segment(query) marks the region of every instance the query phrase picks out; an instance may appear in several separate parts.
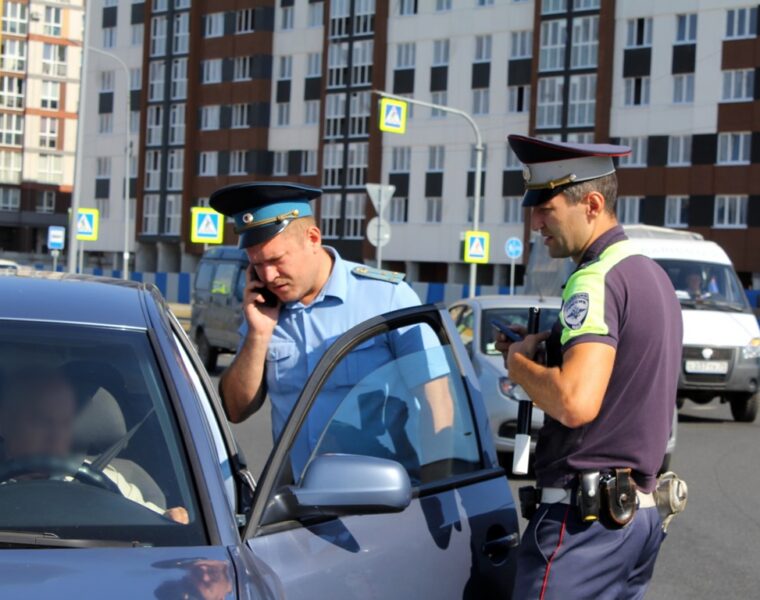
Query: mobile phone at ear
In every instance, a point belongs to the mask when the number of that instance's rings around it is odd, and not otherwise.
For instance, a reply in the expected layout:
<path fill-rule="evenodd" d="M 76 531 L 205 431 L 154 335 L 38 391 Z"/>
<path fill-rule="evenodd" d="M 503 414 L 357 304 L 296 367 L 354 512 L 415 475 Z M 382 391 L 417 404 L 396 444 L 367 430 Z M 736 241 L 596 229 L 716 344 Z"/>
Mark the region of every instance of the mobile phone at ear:
<path fill-rule="evenodd" d="M 512 342 L 519 342 L 524 339 L 521 335 L 512 329 L 509 323 L 499 318 L 492 318 L 490 322 L 496 329 L 502 333 Z"/>
<path fill-rule="evenodd" d="M 279 301 L 277 297 L 272 291 L 265 287 L 261 288 L 257 288 L 258 292 L 261 294 L 264 299 L 264 306 L 270 307 L 274 307 L 278 305 Z M 258 275 L 253 265 L 248 266 L 251 281 L 262 282 Z"/>

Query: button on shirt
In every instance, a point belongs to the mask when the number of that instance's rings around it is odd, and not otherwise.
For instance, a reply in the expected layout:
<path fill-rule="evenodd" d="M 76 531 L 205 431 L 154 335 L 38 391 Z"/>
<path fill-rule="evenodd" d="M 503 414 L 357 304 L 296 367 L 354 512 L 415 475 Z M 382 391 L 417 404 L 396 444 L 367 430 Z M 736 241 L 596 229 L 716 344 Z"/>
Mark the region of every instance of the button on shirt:
<path fill-rule="evenodd" d="M 342 259 L 335 249 L 324 246 L 334 260 L 331 273 L 323 288 L 311 304 L 305 305 L 299 301 L 286 303 L 281 307 L 279 318 L 267 351 L 265 376 L 272 409 L 272 423 L 273 439 L 278 439 L 307 379 L 326 350 L 338 337 L 354 326 L 370 318 L 392 310 L 419 305 L 419 298 L 409 285 L 403 282 L 395 284 L 354 274 L 351 270 L 360 265 Z M 402 350 L 396 347 L 397 336 L 378 336 L 360 345 L 336 367 L 309 413 L 305 429 L 307 434 L 298 437 L 291 456 L 294 467 L 304 465 L 310 451 L 316 447 L 319 437 L 348 389 L 379 365 L 392 361 Z M 239 331 L 243 340 L 248 330 L 245 319 Z"/>

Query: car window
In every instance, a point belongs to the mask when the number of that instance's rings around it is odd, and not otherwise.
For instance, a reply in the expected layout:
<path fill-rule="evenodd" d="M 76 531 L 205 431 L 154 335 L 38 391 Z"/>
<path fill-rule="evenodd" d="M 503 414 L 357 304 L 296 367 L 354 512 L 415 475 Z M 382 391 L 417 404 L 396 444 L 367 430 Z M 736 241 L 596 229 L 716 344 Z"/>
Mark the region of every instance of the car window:
<path fill-rule="evenodd" d="M 516 325 L 522 327 L 527 327 L 528 323 L 529 307 L 503 307 L 485 310 L 482 312 L 481 326 L 481 352 L 490 355 L 501 355 L 501 353 L 495 349 L 495 335 L 496 333 L 491 321 L 496 318 L 500 319 L 512 325 Z M 551 329 L 558 317 L 559 308 L 551 308 L 541 307 L 541 312 L 539 322 L 539 331 L 545 331 Z"/>
<path fill-rule="evenodd" d="M 452 320 L 456 325 L 460 316 L 465 307 L 461 305 L 449 308 L 449 313 Z"/>
<path fill-rule="evenodd" d="M 44 324 L 8 321 L 0 329 L 0 529 L 51 533 L 63 538 L 108 540 L 162 546 L 198 545 L 206 543 L 205 528 L 174 411 L 147 334 L 143 331 L 60 324 Z"/>
<path fill-rule="evenodd" d="M 208 291 L 211 286 L 211 281 L 215 265 L 210 262 L 201 262 L 195 278 L 195 289 L 201 291 Z"/>
<path fill-rule="evenodd" d="M 474 313 L 472 308 L 468 307 L 462 313 L 458 322 L 457 323 L 457 329 L 464 345 L 468 344 L 472 342 L 473 338 Z"/>
<path fill-rule="evenodd" d="M 361 343 L 337 363 L 315 399 L 304 424 L 292 444 L 275 490 L 299 481 L 309 461 L 318 455 L 330 453 L 355 454 L 395 460 L 404 466 L 414 486 L 435 484 L 455 476 L 475 472 L 482 468 L 480 449 L 469 398 L 452 348 L 446 340 L 440 340 L 429 325 L 421 324 L 381 334 Z"/>
<path fill-rule="evenodd" d="M 228 295 L 233 291 L 235 283 L 235 278 L 238 271 L 238 267 L 237 263 L 223 263 L 218 265 L 216 272 L 213 278 L 211 289 L 212 294 Z"/>

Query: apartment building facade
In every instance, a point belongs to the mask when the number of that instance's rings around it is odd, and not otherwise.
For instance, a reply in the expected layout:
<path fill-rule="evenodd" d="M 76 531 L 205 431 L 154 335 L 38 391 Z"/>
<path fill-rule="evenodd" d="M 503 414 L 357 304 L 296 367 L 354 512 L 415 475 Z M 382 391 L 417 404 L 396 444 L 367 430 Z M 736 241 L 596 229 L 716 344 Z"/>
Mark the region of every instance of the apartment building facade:
<path fill-rule="evenodd" d="M 37 2 L 33 0 L 17 1 L 5 0 L 2 4 L 2 26 L 0 30 L 0 251 L 41 255 L 47 251 L 47 228 L 51 225 L 67 225 L 74 174 L 83 20 L 83 4 L 81 0 Z"/>

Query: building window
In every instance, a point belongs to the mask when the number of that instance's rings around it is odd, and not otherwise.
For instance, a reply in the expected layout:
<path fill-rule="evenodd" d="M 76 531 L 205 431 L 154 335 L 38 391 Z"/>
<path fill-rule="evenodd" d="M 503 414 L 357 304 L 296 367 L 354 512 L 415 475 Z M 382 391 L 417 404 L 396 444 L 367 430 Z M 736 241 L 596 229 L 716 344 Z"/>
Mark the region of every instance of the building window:
<path fill-rule="evenodd" d="M 433 45 L 433 57 L 432 66 L 446 66 L 449 64 L 450 44 L 448 38 L 443 40 L 434 40 Z"/>
<path fill-rule="evenodd" d="M 131 46 L 135 47 L 138 46 L 142 46 L 144 41 L 144 24 L 132 24 L 131 27 Z"/>
<path fill-rule="evenodd" d="M 324 2 L 314 2 L 308 4 L 308 27 L 322 27 L 324 20 Z"/>
<path fill-rule="evenodd" d="M 505 162 L 504 170 L 522 170 L 523 166 L 521 162 L 517 157 L 511 147 L 509 143 L 506 144 Z"/>
<path fill-rule="evenodd" d="M 176 58 L 172 62 L 171 100 L 182 100 L 186 99 L 187 93 L 187 58 Z"/>
<path fill-rule="evenodd" d="M 350 105 L 349 132 L 349 137 L 361 137 L 369 135 L 369 121 L 371 106 L 371 92 L 367 91 L 365 92 L 358 92 L 351 95 Z"/>
<path fill-rule="evenodd" d="M 719 133 L 718 138 L 718 151 L 717 164 L 722 165 L 734 165 L 749 164 L 750 160 L 751 138 L 751 133 L 747 132 L 737 133 L 732 132 L 730 133 Z"/>
<path fill-rule="evenodd" d="M 538 84 L 537 113 L 536 126 L 541 128 L 560 127 L 562 116 L 564 77 L 552 77 L 550 78 L 540 78 Z"/>
<path fill-rule="evenodd" d="M 348 145 L 348 165 L 346 187 L 360 187 L 365 186 L 368 163 L 368 143 L 363 142 L 361 143 L 352 143 Z"/>
<path fill-rule="evenodd" d="M 103 35 L 102 46 L 107 49 L 115 47 L 117 42 L 116 35 L 117 37 L 117 32 L 115 27 L 108 28 L 103 28 Z"/>
<path fill-rule="evenodd" d="M 627 26 L 626 47 L 630 48 L 639 47 L 650 47 L 652 44 L 652 18 L 637 18 L 627 20 Z"/>
<path fill-rule="evenodd" d="M 160 187 L 161 161 L 161 152 L 157 150 L 151 150 L 145 152 L 145 190 L 158 190 Z"/>
<path fill-rule="evenodd" d="M 691 148 L 692 140 L 691 135 L 683 135 L 681 136 L 670 136 L 668 140 L 668 166 L 689 166 L 691 163 Z"/>
<path fill-rule="evenodd" d="M 290 122 L 290 102 L 282 102 L 280 103 L 276 103 L 276 126 L 280 127 L 289 126 Z"/>
<path fill-rule="evenodd" d="M 696 42 L 697 34 L 697 13 L 692 13 L 690 14 L 681 14 L 677 15 L 676 44 L 690 44 Z"/>
<path fill-rule="evenodd" d="M 573 7 L 575 11 L 589 10 L 600 9 L 600 0 L 574 0 Z"/>
<path fill-rule="evenodd" d="M 172 104 L 170 110 L 169 135 L 169 144 L 176 145 L 183 145 L 185 142 L 185 103 L 180 104 Z"/>
<path fill-rule="evenodd" d="M 218 152 L 214 151 L 206 151 L 200 152 L 199 159 L 199 176 L 217 176 L 218 160 Z"/>
<path fill-rule="evenodd" d="M 665 226 L 670 227 L 675 227 L 679 228 L 688 226 L 688 212 L 689 200 L 688 196 L 667 196 L 665 206 Z"/>
<path fill-rule="evenodd" d="M 20 183 L 21 179 L 21 173 L 22 155 L 20 152 L 0 151 L 0 181 L 7 183 Z"/>
<path fill-rule="evenodd" d="M 319 123 L 320 109 L 320 100 L 309 100 L 304 102 L 305 111 L 304 122 L 305 125 L 313 125 Z"/>
<path fill-rule="evenodd" d="M 208 105 L 201 107 L 201 130 L 206 131 L 219 129 L 220 125 L 220 105 Z"/>
<path fill-rule="evenodd" d="M 575 18 L 573 21 L 573 29 L 571 55 L 571 68 L 593 68 L 597 66 L 598 62 L 598 32 L 599 16 L 588 16 L 590 17 Z"/>
<path fill-rule="evenodd" d="M 676 104 L 691 104 L 694 100 L 694 73 L 686 73 L 688 74 L 673 75 L 674 86 L 673 101 Z"/>
<path fill-rule="evenodd" d="M 62 45 L 43 43 L 43 50 L 42 70 L 43 74 L 65 77 L 67 73 L 67 47 Z"/>
<path fill-rule="evenodd" d="M 566 12 L 567 10 L 567 0 L 541 0 L 541 14 L 550 14 Z"/>
<path fill-rule="evenodd" d="M 402 43 L 397 46 L 396 59 L 396 69 L 409 69 L 415 67 L 416 55 L 416 46 L 414 42 Z"/>
<path fill-rule="evenodd" d="M 565 62 L 566 36 L 566 20 L 551 20 L 542 22 L 540 33 L 539 70 L 544 71 L 559 70 L 564 68 Z"/>
<path fill-rule="evenodd" d="M 23 108 L 24 100 L 25 80 L 17 77 L 3 76 L 0 79 L 0 106 L 5 108 L 18 109 Z"/>
<path fill-rule="evenodd" d="M 731 195 L 720 195 L 715 197 L 714 220 L 713 227 L 720 228 L 745 228 L 747 225 L 747 206 L 748 200 L 747 196 Z"/>
<path fill-rule="evenodd" d="M 532 55 L 532 30 L 525 30 L 523 31 L 516 31 L 511 33 L 511 42 L 510 59 L 519 59 L 530 58 Z"/>
<path fill-rule="evenodd" d="M 390 173 L 410 173 L 411 168 L 411 148 L 404 146 L 397 146 L 392 148 L 391 153 L 391 160 Z"/>
<path fill-rule="evenodd" d="M 443 172 L 445 163 L 445 147 L 441 145 L 431 146 L 430 145 L 428 155 L 428 172 Z"/>
<path fill-rule="evenodd" d="M 114 71 L 101 71 L 99 79 L 99 92 L 114 92 Z"/>
<path fill-rule="evenodd" d="M 0 46 L 0 69 L 7 71 L 26 71 L 26 58 L 27 50 L 26 41 L 11 39 L 2 39 Z"/>
<path fill-rule="evenodd" d="M 50 214 L 55 212 L 55 192 L 51 190 L 37 192 L 36 199 L 36 204 L 35 211 L 38 213 Z"/>
<path fill-rule="evenodd" d="M 41 108 L 52 110 L 58 110 L 60 103 L 60 83 L 56 81 L 50 81 L 42 80 L 42 88 L 40 102 Z"/>
<path fill-rule="evenodd" d="M 43 27 L 43 34 L 49 36 L 54 36 L 56 37 L 61 36 L 62 31 L 61 26 L 62 9 L 60 7 L 46 6 Z"/>
<path fill-rule="evenodd" d="M 21 146 L 23 140 L 24 118 L 22 115 L 7 113 L 0 113 L 0 143 L 4 145 Z"/>
<path fill-rule="evenodd" d="M 348 54 L 348 43 L 331 43 L 328 50 L 328 81 L 327 88 L 341 87 L 345 86 L 347 82 Z"/>
<path fill-rule="evenodd" d="M 508 86 L 508 112 L 513 113 L 527 113 L 530 109 L 530 85 L 525 85 L 521 86 Z"/>
<path fill-rule="evenodd" d="M 641 106 L 648 105 L 650 101 L 650 77 L 629 77 L 624 79 L 624 106 Z"/>
<path fill-rule="evenodd" d="M 10 188 L 0 187 L 0 211 L 11 212 L 18 212 L 20 209 L 20 190 L 17 188 Z"/>
<path fill-rule="evenodd" d="M 363 229 L 365 218 L 366 196 L 363 192 L 358 194 L 354 193 L 346 195 L 346 207 L 344 233 L 344 239 L 361 239 L 365 236 Z"/>
<path fill-rule="evenodd" d="M 352 53 L 352 76 L 351 81 L 353 85 L 367 85 L 371 84 L 372 76 L 373 52 L 373 40 L 366 40 L 359 42 L 354 42 Z"/>
<path fill-rule="evenodd" d="M 136 91 L 141 90 L 142 86 L 142 71 L 141 67 L 131 68 L 129 73 L 130 77 L 129 88 L 132 91 Z M 186 60 L 184 59 L 178 59 L 181 60 Z"/>
<path fill-rule="evenodd" d="M 26 35 L 28 32 L 28 5 L 17 2 L 8 1 L 3 3 L 2 28 L 2 32 L 17 35 Z"/>
<path fill-rule="evenodd" d="M 368 35 L 373 33 L 374 29 L 375 0 L 356 0 L 354 8 L 354 23 L 353 32 L 354 36 L 361 35 Z"/>
<path fill-rule="evenodd" d="M 647 137 L 624 137 L 620 139 L 620 144 L 631 148 L 631 154 L 619 158 L 619 166 L 632 167 L 643 167 L 647 166 Z"/>
<path fill-rule="evenodd" d="M 254 31 L 254 21 L 255 9 L 251 8 L 245 8 L 247 9 L 238 10 L 236 14 L 236 21 L 235 34 L 241 34 L 250 33 Z"/>
<path fill-rule="evenodd" d="M 292 77 L 292 62 L 293 64 L 292 56 L 280 56 L 278 63 L 278 74 L 277 81 L 290 80 Z"/>
<path fill-rule="evenodd" d="M 39 145 L 43 148 L 56 148 L 58 140 L 58 135 L 59 123 L 58 119 L 47 117 L 40 117 L 40 132 Z"/>
<path fill-rule="evenodd" d="M 232 107 L 232 117 L 231 126 L 233 129 L 244 128 L 248 127 L 249 119 L 249 104 L 234 104 Z"/>
<path fill-rule="evenodd" d="M 639 223 L 640 204 L 641 198 L 633 196 L 622 196 L 618 198 L 616 211 L 618 221 L 622 224 L 635 224 Z"/>
<path fill-rule="evenodd" d="M 315 52 L 313 53 L 309 53 L 307 59 L 307 70 L 306 77 L 317 77 L 321 76 L 322 58 L 322 54 L 319 52 Z"/>
<path fill-rule="evenodd" d="M 408 220 L 408 197 L 394 197 L 391 198 L 389 211 L 388 211 L 390 223 L 406 223 Z"/>
<path fill-rule="evenodd" d="M 349 0 L 332 0 L 330 3 L 330 14 L 329 37 L 333 39 L 345 37 L 348 35 L 348 28 L 350 16 L 350 11 Z"/>
<path fill-rule="evenodd" d="M 473 98 L 472 111 L 474 115 L 486 115 L 489 111 L 489 88 L 484 88 L 480 89 L 472 89 Z"/>
<path fill-rule="evenodd" d="M 509 196 L 503 198 L 504 209 L 503 220 L 504 224 L 523 224 L 523 212 L 522 204 L 523 196 Z"/>
<path fill-rule="evenodd" d="M 159 105 L 150 105 L 147 109 L 146 145 L 151 146 L 161 145 L 162 141 L 163 123 L 163 107 Z"/>
<path fill-rule="evenodd" d="M 743 8 L 727 10 L 726 29 L 726 39 L 736 39 L 754 37 L 757 35 L 757 7 L 748 7 Z"/>
<path fill-rule="evenodd" d="M 149 78 L 148 99 L 151 101 L 160 101 L 164 99 L 165 73 L 165 63 L 162 61 L 155 61 L 150 63 L 149 70 Z"/>
<path fill-rule="evenodd" d="M 204 37 L 209 38 L 224 36 L 224 26 L 225 12 L 217 12 L 205 15 L 205 22 Z"/>
<path fill-rule="evenodd" d="M 476 36 L 475 41 L 475 51 L 474 62 L 477 63 L 490 62 L 492 55 L 492 36 L 488 35 Z"/>
<path fill-rule="evenodd" d="M 168 7 L 168 0 L 153 0 L 153 11 L 154 13 L 167 11 Z"/>
<path fill-rule="evenodd" d="M 568 117 L 568 126 L 572 127 L 585 126 L 593 126 L 595 122 L 596 74 L 590 74 L 588 75 L 575 75 L 570 78 L 570 91 Z"/>
<path fill-rule="evenodd" d="M 139 133 L 140 126 L 140 122 L 141 114 L 139 110 L 131 110 L 130 112 L 129 129 L 130 133 L 136 134 Z"/>
<path fill-rule="evenodd" d="M 440 91 L 436 92 L 431 92 L 431 103 L 443 106 L 447 106 L 448 100 L 447 101 L 448 96 L 447 91 Z M 447 111 L 441 109 L 435 108 L 431 108 L 431 118 L 445 118 L 447 114 Z"/>
<path fill-rule="evenodd" d="M 417 12 L 417 0 L 397 0 L 398 4 L 399 15 L 404 16 L 415 15 Z"/>
<path fill-rule="evenodd" d="M 450 11 L 452 8 L 452 0 L 436 0 L 436 4 L 435 8 L 436 12 L 441 12 Z"/>
<path fill-rule="evenodd" d="M 166 52 L 167 22 L 167 16 L 159 16 L 151 18 L 150 57 L 164 56 Z"/>
<path fill-rule="evenodd" d="M 477 0 L 477 7 L 493 6 L 494 4 L 494 0 Z"/>
<path fill-rule="evenodd" d="M 339 238 L 339 234 L 338 229 L 341 218 L 341 199 L 339 194 L 322 194 L 320 202 L 320 228 L 323 239 L 335 239 Z"/>
<path fill-rule="evenodd" d="M 308 150 L 302 152 L 301 157 L 301 175 L 316 175 L 318 171 L 317 170 L 317 150 Z"/>
<path fill-rule="evenodd" d="M 166 196 L 165 214 L 163 232 L 164 234 L 173 235 L 179 235 L 181 228 L 181 218 L 182 196 L 175 194 L 170 194 Z"/>
<path fill-rule="evenodd" d="M 328 187 L 340 187 L 343 170 L 344 148 L 344 144 L 325 144 L 323 155 L 323 186 Z"/>
<path fill-rule="evenodd" d="M 110 179 L 111 175 L 111 157 L 96 157 L 96 179 Z"/>
<path fill-rule="evenodd" d="M 222 79 L 222 59 L 210 59 L 202 61 L 202 84 L 209 84 L 220 83 Z"/>
<path fill-rule="evenodd" d="M 754 87 L 755 69 L 743 69 L 741 70 L 729 70 L 723 71 L 722 102 L 742 102 L 754 100 Z"/>
<path fill-rule="evenodd" d="M 283 176 L 288 174 L 288 151 L 274 151 L 273 154 L 273 165 L 272 176 Z"/>
<path fill-rule="evenodd" d="M 61 183 L 63 178 L 62 161 L 62 156 L 45 154 L 40 154 L 38 162 L 38 178 L 41 182 L 56 183 Z"/>
<path fill-rule="evenodd" d="M 154 194 L 148 194 L 144 196 L 142 232 L 144 234 L 158 234 L 159 203 L 159 196 Z"/>
<path fill-rule="evenodd" d="M 281 12 L 280 29 L 284 31 L 293 29 L 293 7 L 291 6 L 289 7 L 282 7 Z"/>
<path fill-rule="evenodd" d="M 168 152 L 167 161 L 167 189 L 172 190 L 181 190 L 183 186 L 183 171 L 184 151 L 181 149 L 173 149 Z"/>
<path fill-rule="evenodd" d="M 443 201 L 442 197 L 425 197 L 426 213 L 426 222 L 433 223 L 438 223 L 442 222 L 443 210 Z"/>
<path fill-rule="evenodd" d="M 346 99 L 346 94 L 327 94 L 326 99 L 325 124 L 324 135 L 325 139 L 333 139 L 345 136 Z"/>
<path fill-rule="evenodd" d="M 113 113 L 100 113 L 98 116 L 98 133 L 103 134 L 109 134 L 113 132 Z"/>
<path fill-rule="evenodd" d="M 174 15 L 174 19 L 173 42 L 172 46 L 174 54 L 187 54 L 189 50 L 189 12 L 182 12 Z"/>

